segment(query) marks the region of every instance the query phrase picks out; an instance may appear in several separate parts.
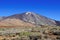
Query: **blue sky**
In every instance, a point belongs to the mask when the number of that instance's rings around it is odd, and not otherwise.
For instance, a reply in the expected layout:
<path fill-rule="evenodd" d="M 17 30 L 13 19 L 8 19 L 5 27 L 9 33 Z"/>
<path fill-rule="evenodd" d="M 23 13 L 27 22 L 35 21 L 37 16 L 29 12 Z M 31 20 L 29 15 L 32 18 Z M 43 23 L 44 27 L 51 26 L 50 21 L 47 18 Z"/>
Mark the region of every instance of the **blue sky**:
<path fill-rule="evenodd" d="M 0 0 L 0 16 L 7 16 L 20 13 L 29 11 L 33 12 L 37 12 L 35 13 L 40 14 L 53 19 L 60 20 L 60 0 Z"/>

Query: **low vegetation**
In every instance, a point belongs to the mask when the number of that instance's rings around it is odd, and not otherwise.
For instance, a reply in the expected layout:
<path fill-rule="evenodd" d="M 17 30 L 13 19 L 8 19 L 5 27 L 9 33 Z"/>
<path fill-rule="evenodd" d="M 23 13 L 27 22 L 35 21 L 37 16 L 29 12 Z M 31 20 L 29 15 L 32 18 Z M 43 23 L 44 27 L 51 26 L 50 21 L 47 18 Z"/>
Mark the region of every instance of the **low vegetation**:
<path fill-rule="evenodd" d="M 60 27 L 58 26 L 40 26 L 38 27 L 32 27 L 28 28 L 30 27 L 26 27 L 22 28 L 24 27 L 19 28 L 15 27 L 17 28 L 0 28 L 0 40 L 60 40 Z"/>

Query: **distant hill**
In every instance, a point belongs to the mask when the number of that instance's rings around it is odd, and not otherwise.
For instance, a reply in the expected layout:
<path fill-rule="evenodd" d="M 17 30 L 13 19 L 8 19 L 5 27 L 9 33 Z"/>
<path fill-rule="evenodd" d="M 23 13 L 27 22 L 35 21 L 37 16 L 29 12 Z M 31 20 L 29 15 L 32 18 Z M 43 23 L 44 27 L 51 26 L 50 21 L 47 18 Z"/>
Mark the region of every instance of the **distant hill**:
<path fill-rule="evenodd" d="M 0 20 L 2 20 L 6 17 L 0 17 Z"/>

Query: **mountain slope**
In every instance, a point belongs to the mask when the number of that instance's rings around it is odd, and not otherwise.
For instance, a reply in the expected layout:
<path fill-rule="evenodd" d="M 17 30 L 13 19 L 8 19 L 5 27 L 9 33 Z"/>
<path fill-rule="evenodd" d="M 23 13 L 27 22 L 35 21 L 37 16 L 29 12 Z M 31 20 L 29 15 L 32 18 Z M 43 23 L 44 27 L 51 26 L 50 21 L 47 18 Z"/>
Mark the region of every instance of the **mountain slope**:
<path fill-rule="evenodd" d="M 60 26 L 60 21 L 56 21 L 55 19 L 56 25 Z"/>
<path fill-rule="evenodd" d="M 34 28 L 34 25 L 33 25 L 29 23 L 24 22 L 19 19 L 11 18 L 12 19 L 8 18 L 0 22 L 0 27 L 5 27 L 3 26 L 8 27 L 32 27 L 33 26 Z"/>
<path fill-rule="evenodd" d="M 2 25 L 5 26 L 28 26 L 41 25 L 60 25 L 60 22 L 58 21 L 53 20 L 44 16 L 36 14 L 37 13 L 29 12 L 24 12 L 24 13 L 12 15 L 4 18 L 5 19 L 0 22 L 1 27 Z"/>
<path fill-rule="evenodd" d="M 22 20 L 26 22 L 27 22 L 38 25 L 56 25 L 56 22 L 53 20 L 41 15 L 36 14 L 32 12 L 25 12 L 25 13 L 13 15 L 6 18 L 14 18 Z"/>

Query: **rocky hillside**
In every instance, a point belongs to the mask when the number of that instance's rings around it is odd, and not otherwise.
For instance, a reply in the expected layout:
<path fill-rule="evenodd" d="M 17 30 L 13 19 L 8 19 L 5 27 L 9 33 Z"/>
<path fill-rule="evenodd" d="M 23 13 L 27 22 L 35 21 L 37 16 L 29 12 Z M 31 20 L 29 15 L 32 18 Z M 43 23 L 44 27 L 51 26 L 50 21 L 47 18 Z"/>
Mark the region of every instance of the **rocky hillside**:
<path fill-rule="evenodd" d="M 6 19 L 0 22 L 0 26 L 2 27 L 6 26 L 7 27 L 33 27 L 31 26 L 35 27 L 34 26 L 33 24 L 24 22 L 19 19 L 14 19 L 16 18 L 11 19 L 13 18 L 9 19 L 11 18 L 7 19 Z"/>

